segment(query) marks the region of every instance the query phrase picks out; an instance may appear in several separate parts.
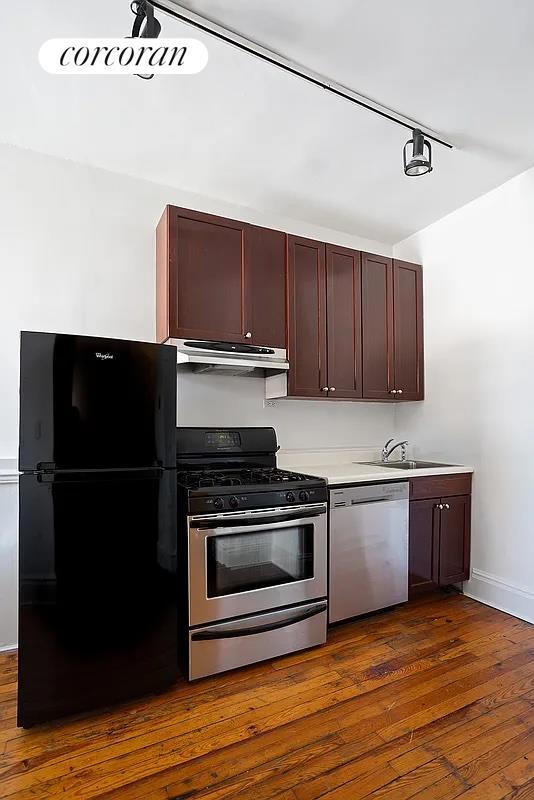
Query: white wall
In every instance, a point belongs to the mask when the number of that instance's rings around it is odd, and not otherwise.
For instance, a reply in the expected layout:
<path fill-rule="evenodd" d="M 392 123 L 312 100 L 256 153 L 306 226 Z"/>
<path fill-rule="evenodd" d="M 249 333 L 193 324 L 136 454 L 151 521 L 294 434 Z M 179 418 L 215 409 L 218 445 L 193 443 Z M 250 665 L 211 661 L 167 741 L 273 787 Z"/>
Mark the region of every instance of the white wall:
<path fill-rule="evenodd" d="M 395 432 L 415 443 L 421 455 L 471 464 L 475 467 L 472 558 L 473 578 L 464 588 L 470 595 L 534 622 L 534 516 L 532 510 L 534 475 L 534 168 L 397 245 L 394 249 L 396 257 L 424 263 L 426 378 L 426 401 L 397 407 Z"/>
<path fill-rule="evenodd" d="M 155 327 L 154 228 L 167 202 L 251 221 L 305 236 L 390 255 L 392 247 L 275 215 L 176 190 L 174 189 L 0 144 L 0 368 L 2 391 L 0 398 L 0 459 L 16 459 L 18 442 L 18 338 L 21 329 L 67 332 L 135 339 L 153 340 Z M 274 424 L 285 447 L 378 444 L 393 432 L 392 408 L 348 403 L 281 402 L 277 408 L 264 410 L 262 399 L 263 382 L 253 379 L 230 379 L 217 376 L 186 376 L 180 384 L 180 424 L 253 425 Z M 16 491 L 5 485 L 0 502 L 0 647 L 15 644 L 16 616 Z"/>
<path fill-rule="evenodd" d="M 274 407 L 264 408 L 264 380 L 260 378 L 244 377 L 230 377 L 216 374 L 200 375 L 184 373 L 178 376 L 178 421 L 180 425 L 204 426 L 268 425 L 276 429 L 280 446 L 284 449 L 298 449 L 334 447 L 376 447 L 393 435 L 394 417 L 394 407 L 383 404 L 294 400 L 277 400 Z"/>
<path fill-rule="evenodd" d="M 191 194 L 167 187 L 0 144 L 0 365 L 3 387 L 0 405 L 0 459 L 15 457 L 18 443 L 17 415 L 18 339 L 20 329 L 42 330 L 152 340 L 155 330 L 154 230 L 166 203 L 171 203 L 238 218 L 310 237 L 385 254 L 391 253 L 390 246 L 246 208 Z"/>

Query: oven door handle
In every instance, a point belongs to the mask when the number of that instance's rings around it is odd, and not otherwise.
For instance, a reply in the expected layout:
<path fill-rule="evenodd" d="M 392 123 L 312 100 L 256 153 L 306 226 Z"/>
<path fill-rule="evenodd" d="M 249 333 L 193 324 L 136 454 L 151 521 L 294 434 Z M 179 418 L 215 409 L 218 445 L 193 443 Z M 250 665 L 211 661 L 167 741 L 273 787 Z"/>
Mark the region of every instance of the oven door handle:
<path fill-rule="evenodd" d="M 222 640 L 223 639 L 243 637 L 272 631 L 295 624 L 315 616 L 326 611 L 328 603 L 324 602 L 302 612 L 298 612 L 294 614 L 273 622 L 242 628 L 219 626 L 217 630 L 209 630 L 194 632 L 191 636 L 192 641 Z"/>
<path fill-rule="evenodd" d="M 258 526 L 275 527 L 282 523 L 290 523 L 297 524 L 310 519 L 316 519 L 325 514 L 328 507 L 324 504 L 307 510 L 292 511 L 288 510 L 284 513 L 258 513 L 254 515 L 235 515 L 203 517 L 192 517 L 189 521 L 191 529 L 201 532 L 218 530 L 228 532 L 239 529 L 243 530 Z"/>
<path fill-rule="evenodd" d="M 221 526 L 213 527 L 195 527 L 191 524 L 190 533 L 204 537 L 235 535 L 244 535 L 249 533 L 274 532 L 297 526 L 308 524 L 318 519 L 316 514 L 286 519 L 282 521 L 280 519 L 267 521 L 262 524 L 241 522 L 230 527 Z"/>

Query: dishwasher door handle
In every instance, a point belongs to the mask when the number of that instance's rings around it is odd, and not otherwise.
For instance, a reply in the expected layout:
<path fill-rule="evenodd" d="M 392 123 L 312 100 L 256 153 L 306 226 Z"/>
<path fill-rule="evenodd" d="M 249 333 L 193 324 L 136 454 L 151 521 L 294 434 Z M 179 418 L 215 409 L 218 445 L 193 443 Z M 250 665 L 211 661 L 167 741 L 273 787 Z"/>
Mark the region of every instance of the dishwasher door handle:
<path fill-rule="evenodd" d="M 356 500 L 351 500 L 351 506 L 354 506 L 376 504 L 387 502 L 392 502 L 399 499 L 393 496 L 388 496 L 383 498 L 368 500 L 370 499 Z"/>
<path fill-rule="evenodd" d="M 374 505 L 387 502 L 393 502 L 398 501 L 399 497 L 390 496 L 377 499 L 359 499 L 357 500 L 353 499 L 349 502 L 346 501 L 334 503 L 333 510 L 337 509 L 346 508 L 350 508 L 359 506 L 370 505 Z"/>

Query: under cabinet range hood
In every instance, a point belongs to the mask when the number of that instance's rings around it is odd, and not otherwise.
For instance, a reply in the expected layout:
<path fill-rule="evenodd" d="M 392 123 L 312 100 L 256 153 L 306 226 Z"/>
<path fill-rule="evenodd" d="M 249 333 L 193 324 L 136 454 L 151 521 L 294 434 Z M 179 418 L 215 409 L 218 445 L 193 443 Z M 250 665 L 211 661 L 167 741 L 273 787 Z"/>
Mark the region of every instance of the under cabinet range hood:
<path fill-rule="evenodd" d="M 186 367 L 195 372 L 223 372 L 229 375 L 270 375 L 287 371 L 289 366 L 285 349 L 239 343 L 178 339 L 170 339 L 167 343 L 177 347 L 177 358 L 178 366 Z"/>

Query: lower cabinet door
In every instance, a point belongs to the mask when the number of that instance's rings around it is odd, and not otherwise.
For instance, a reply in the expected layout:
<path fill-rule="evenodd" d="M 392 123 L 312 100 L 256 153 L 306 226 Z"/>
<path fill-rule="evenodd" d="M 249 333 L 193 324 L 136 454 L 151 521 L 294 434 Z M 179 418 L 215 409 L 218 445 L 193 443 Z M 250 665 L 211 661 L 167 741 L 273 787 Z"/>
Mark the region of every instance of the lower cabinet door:
<path fill-rule="evenodd" d="M 439 547 L 439 511 L 437 507 L 440 501 L 435 499 L 427 499 L 410 502 L 409 551 L 409 589 L 429 587 L 437 582 Z"/>
<path fill-rule="evenodd" d="M 439 567 L 438 584 L 445 585 L 460 582 L 469 579 L 470 567 L 470 530 L 471 500 L 470 496 L 445 497 L 439 502 L 442 507 L 440 514 L 439 560 Z"/>

